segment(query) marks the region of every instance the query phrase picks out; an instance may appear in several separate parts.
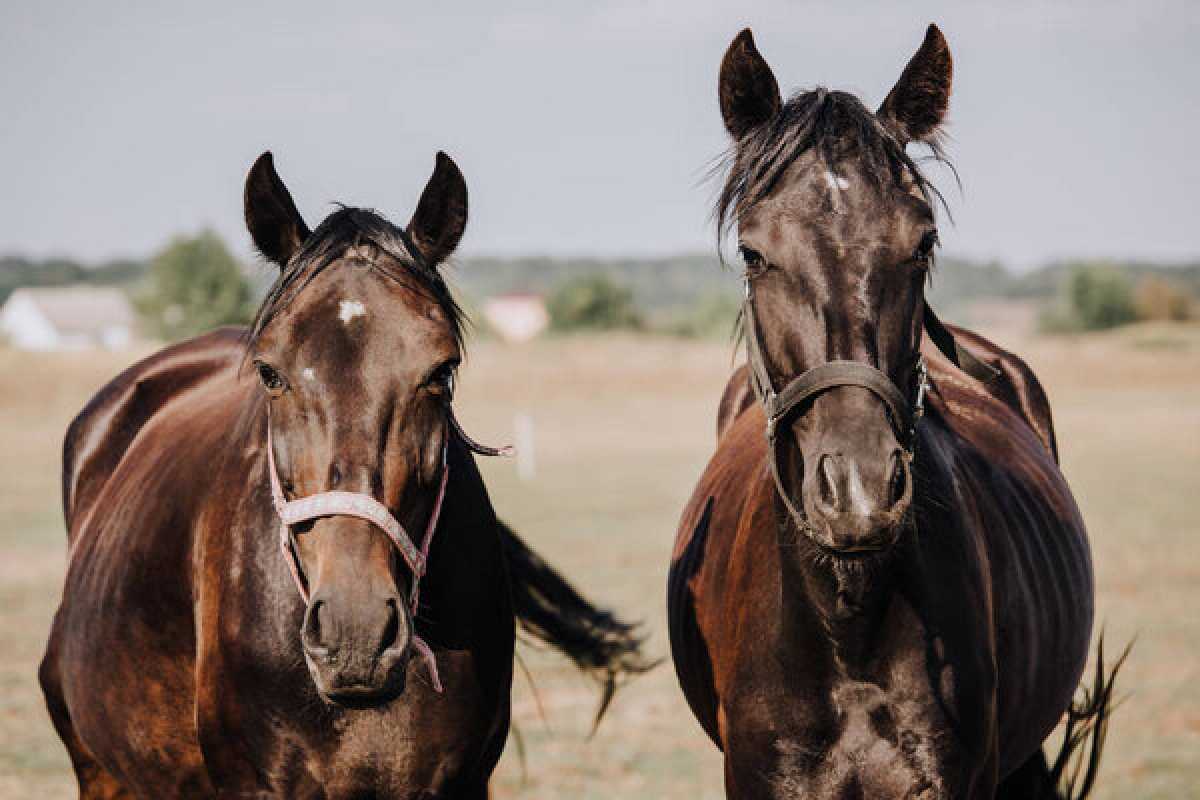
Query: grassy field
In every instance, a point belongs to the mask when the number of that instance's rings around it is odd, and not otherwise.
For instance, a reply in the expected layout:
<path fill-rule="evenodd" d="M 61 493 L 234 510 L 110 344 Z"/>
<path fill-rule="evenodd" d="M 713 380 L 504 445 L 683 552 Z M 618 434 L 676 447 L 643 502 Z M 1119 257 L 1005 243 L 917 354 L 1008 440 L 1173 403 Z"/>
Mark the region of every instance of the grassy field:
<path fill-rule="evenodd" d="M 997 340 L 1025 355 L 1044 380 L 1053 401 L 1066 474 L 1078 495 L 1093 538 L 1099 591 L 1098 611 L 1112 645 L 1139 638 L 1120 685 L 1128 697 L 1112 724 L 1099 793 L 1102 798 L 1200 798 L 1200 525 L 1200 328 L 1136 328 L 1078 339 L 1038 339 L 1000 330 Z M 516 348 L 485 341 L 474 347 L 463 373 L 460 414 L 471 433 L 491 443 L 510 441 L 514 412 L 528 413 L 535 423 L 537 477 L 521 483 L 511 462 L 490 459 L 483 465 L 498 511 L 593 597 L 645 622 L 650 653 L 666 656 L 664 579 L 678 514 L 713 446 L 715 405 L 731 363 L 729 345 L 660 339 L 611 337 L 553 340 Z M 65 546 L 58 500 L 59 446 L 67 422 L 96 388 L 132 358 L 128 355 L 34 355 L 0 352 L 0 641 L 0 797 L 69 798 L 75 790 L 66 757 L 45 715 L 34 672 L 60 589 Z M 721 798 L 721 761 L 690 716 L 668 664 L 624 687 L 594 739 L 587 736 L 598 696 L 595 687 L 552 654 L 523 648 L 536 690 L 519 675 L 513 699 L 526 754 L 524 771 L 511 742 L 496 779 L 497 798 Z"/>

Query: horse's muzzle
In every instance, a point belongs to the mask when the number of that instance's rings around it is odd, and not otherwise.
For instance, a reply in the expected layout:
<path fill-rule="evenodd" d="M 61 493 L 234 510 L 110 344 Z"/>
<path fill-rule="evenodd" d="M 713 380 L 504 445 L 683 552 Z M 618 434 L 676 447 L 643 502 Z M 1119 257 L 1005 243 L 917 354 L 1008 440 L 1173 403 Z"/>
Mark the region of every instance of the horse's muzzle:
<path fill-rule="evenodd" d="M 301 642 L 310 673 L 319 692 L 325 699 L 338 704 L 354 706 L 373 705 L 393 699 L 403 691 L 407 663 L 412 652 L 411 620 L 401 596 L 357 598 L 349 595 L 361 594 L 352 590 L 348 593 L 316 593 L 306 612 L 301 635 Z"/>
<path fill-rule="evenodd" d="M 823 453 L 817 458 L 810 481 L 811 490 L 807 510 L 812 534 L 823 547 L 839 554 L 864 554 L 886 550 L 897 540 L 911 500 L 911 480 L 908 461 L 898 448 L 885 460 L 884 469 L 863 468 L 858 460 L 842 455 Z"/>
<path fill-rule="evenodd" d="M 801 489 L 786 505 L 801 529 L 824 550 L 835 555 L 868 555 L 889 549 L 896 542 L 907 524 L 913 492 L 911 460 L 878 398 L 863 387 L 840 387 L 816 397 L 807 415 L 796 419 L 785 436 L 776 440 L 780 462 L 780 486 Z"/>

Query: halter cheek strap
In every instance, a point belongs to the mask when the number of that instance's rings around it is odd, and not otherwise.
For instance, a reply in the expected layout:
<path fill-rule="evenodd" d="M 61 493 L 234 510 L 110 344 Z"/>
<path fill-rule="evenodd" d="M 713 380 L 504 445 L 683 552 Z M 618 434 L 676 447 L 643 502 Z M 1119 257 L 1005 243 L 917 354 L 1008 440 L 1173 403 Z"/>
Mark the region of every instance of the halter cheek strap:
<path fill-rule="evenodd" d="M 441 477 L 434 505 L 419 549 L 389 509 L 369 494 L 340 491 L 323 492 L 288 501 L 283 493 L 275 461 L 271 426 L 268 418 L 267 451 L 268 470 L 273 503 L 280 520 L 279 543 L 286 564 L 305 603 L 309 603 L 309 593 L 299 562 L 291 526 L 316 518 L 332 516 L 350 516 L 365 520 L 384 532 L 410 568 L 412 574 L 411 609 L 414 615 L 418 607 L 420 581 L 426 571 L 429 550 L 442 508 L 448 481 L 447 443 L 443 445 Z M 434 689 L 439 693 L 443 691 L 434 654 L 429 646 L 414 630 L 411 637 L 412 644 L 426 662 Z"/>

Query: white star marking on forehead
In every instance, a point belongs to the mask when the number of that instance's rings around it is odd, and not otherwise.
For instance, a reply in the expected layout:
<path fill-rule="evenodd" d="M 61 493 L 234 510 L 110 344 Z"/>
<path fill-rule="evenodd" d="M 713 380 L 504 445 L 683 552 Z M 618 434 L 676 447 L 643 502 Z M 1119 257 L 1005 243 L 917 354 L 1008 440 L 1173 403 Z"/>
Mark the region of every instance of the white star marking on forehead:
<path fill-rule="evenodd" d="M 310 367 L 306 368 L 302 371 L 302 376 L 307 380 L 311 381 L 315 380 L 315 371 Z"/>
<path fill-rule="evenodd" d="M 848 180 L 830 171 L 825 171 L 824 176 L 825 180 L 830 190 L 844 190 L 849 188 L 850 184 Z"/>
<path fill-rule="evenodd" d="M 356 300 L 342 300 L 339 305 L 339 317 L 343 324 L 348 324 L 356 317 L 365 315 L 365 308 L 363 304 Z"/>

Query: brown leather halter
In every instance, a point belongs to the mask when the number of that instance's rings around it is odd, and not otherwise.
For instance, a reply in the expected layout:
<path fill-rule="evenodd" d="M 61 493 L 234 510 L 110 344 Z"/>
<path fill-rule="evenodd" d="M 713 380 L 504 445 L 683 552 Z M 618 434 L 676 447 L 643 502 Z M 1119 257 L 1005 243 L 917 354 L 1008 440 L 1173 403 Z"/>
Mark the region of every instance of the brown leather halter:
<path fill-rule="evenodd" d="M 747 276 L 744 280 L 743 320 L 751 382 L 765 412 L 769 467 L 778 494 L 798 525 L 808 533 L 813 531 L 800 503 L 791 496 L 783 482 L 779 462 L 777 431 L 779 425 L 805 403 L 826 391 L 840 386 L 855 386 L 867 389 L 878 397 L 888 410 L 889 418 L 903 444 L 905 457 L 911 462 L 917 438 L 917 427 L 924 413 L 924 399 L 929 386 L 928 375 L 923 356 L 918 353 L 914 366 L 916 381 L 912 403 L 887 374 L 871 365 L 858 361 L 834 360 L 811 368 L 792 379 L 778 392 L 767 370 L 754 311 L 752 284 Z M 926 304 L 923 322 L 926 333 L 943 354 L 957 367 L 985 384 L 994 378 L 997 371 L 960 345 Z M 906 485 L 906 492 L 912 492 L 910 480 Z"/>

